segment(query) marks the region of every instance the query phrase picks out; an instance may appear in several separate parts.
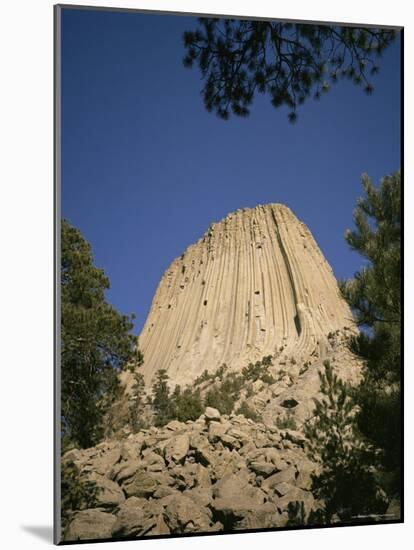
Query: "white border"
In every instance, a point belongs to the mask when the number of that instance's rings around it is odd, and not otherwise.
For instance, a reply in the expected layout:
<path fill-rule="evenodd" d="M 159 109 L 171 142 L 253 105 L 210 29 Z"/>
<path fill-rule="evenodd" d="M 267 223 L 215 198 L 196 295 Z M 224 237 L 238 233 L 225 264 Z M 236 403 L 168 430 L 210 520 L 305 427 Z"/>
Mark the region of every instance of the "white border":
<path fill-rule="evenodd" d="M 53 2 L 49 0 L 10 0 L 2 5 L 0 25 L 2 83 L 0 89 L 1 174 L 0 225 L 2 266 L 0 273 L 2 368 L 0 401 L 1 437 L 1 489 L 2 547 L 9 549 L 51 545 L 51 538 L 47 541 L 33 534 L 33 530 L 44 535 L 52 524 L 52 474 L 53 452 L 52 442 L 53 346 L 53 270 L 53 109 Z M 414 148 L 412 132 L 414 87 L 413 82 L 413 16 L 409 14 L 410 3 L 405 0 L 366 2 L 351 0 L 340 3 L 323 0 L 279 2 L 266 0 L 245 1 L 213 0 L 134 1 L 130 0 L 81 2 L 73 0 L 73 4 L 206 13 L 229 13 L 267 17 L 401 25 L 405 26 L 406 129 L 405 154 L 406 206 L 406 243 L 412 243 L 413 224 L 410 209 L 414 202 L 411 181 Z M 412 521 L 412 441 L 409 433 L 413 424 L 411 351 L 406 345 L 406 482 L 406 524 L 371 527 L 361 527 L 169 540 L 114 543 L 103 545 L 83 545 L 83 548 L 128 548 L 132 543 L 144 548 L 169 546 L 172 550 L 188 548 L 196 543 L 201 548 L 225 549 L 258 545 L 269 550 L 273 547 L 335 549 L 369 546 L 388 549 L 396 544 L 405 549 L 410 536 L 414 540 Z M 406 340 L 409 341 L 411 326 L 409 312 L 414 310 L 412 288 L 408 283 L 413 277 L 411 253 L 406 245 Z"/>

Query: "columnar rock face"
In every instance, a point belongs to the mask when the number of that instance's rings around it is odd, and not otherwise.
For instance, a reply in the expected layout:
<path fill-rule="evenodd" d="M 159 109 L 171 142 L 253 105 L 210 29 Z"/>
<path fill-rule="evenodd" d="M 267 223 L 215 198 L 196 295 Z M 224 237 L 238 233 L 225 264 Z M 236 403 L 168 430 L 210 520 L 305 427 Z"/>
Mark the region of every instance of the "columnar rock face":
<path fill-rule="evenodd" d="M 220 222 L 212 225 L 197 243 L 188 247 L 182 256 L 174 260 L 162 278 L 152 303 L 151 309 L 138 342 L 145 356 L 144 373 L 147 384 L 152 381 L 157 370 L 166 369 L 171 380 L 176 384 L 188 384 L 205 370 L 212 372 L 225 362 L 231 369 L 238 369 L 267 355 L 275 355 L 281 352 L 301 360 L 316 354 L 322 357 L 327 347 L 327 334 L 352 325 L 352 315 L 347 305 L 340 296 L 337 283 L 331 269 L 307 227 L 299 221 L 288 207 L 280 204 L 269 204 L 251 209 L 241 209 L 228 215 Z"/>

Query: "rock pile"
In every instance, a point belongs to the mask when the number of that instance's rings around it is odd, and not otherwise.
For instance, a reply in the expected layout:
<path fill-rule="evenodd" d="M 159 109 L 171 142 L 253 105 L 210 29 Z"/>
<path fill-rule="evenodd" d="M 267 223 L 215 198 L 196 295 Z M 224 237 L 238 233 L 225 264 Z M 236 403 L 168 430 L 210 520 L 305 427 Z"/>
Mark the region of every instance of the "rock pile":
<path fill-rule="evenodd" d="M 90 449 L 69 451 L 63 456 L 62 465 L 74 463 L 80 472 L 80 484 L 92 483 L 96 489 L 96 496 L 93 503 L 84 503 L 68 513 L 64 537 L 65 541 L 107 538 L 137 537 L 153 535 L 218 532 L 249 529 L 284 527 L 289 521 L 289 504 L 300 502 L 306 515 L 319 507 L 311 492 L 311 474 L 317 469 L 306 457 L 303 449 L 304 437 L 300 432 L 273 427 L 254 422 L 241 415 L 222 415 L 215 409 L 208 407 L 198 421 L 183 423 L 173 421 L 161 428 L 152 428 L 131 435 L 123 441 L 107 440 Z"/>

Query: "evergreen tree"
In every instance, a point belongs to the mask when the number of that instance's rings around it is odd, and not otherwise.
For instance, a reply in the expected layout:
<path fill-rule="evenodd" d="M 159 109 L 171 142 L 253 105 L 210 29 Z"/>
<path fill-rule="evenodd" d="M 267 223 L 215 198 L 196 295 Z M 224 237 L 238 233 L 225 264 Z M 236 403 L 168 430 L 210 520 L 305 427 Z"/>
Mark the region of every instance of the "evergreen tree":
<path fill-rule="evenodd" d="M 204 18 L 200 18 L 198 29 L 184 33 L 184 43 L 186 50 L 184 65 L 191 68 L 196 61 L 205 82 L 202 92 L 207 111 L 215 111 L 220 118 L 227 119 L 231 113 L 238 116 L 246 116 L 256 93 L 269 94 L 274 108 L 286 105 L 289 110 L 289 120 L 296 121 L 297 109 L 311 94 L 317 99 L 341 78 L 349 78 L 354 84 L 362 86 L 368 95 L 374 91 L 369 77 L 378 71 L 376 60 L 395 38 L 395 31 L 370 28 L 343 27 L 282 22 Z"/>
<path fill-rule="evenodd" d="M 399 499 L 401 492 L 401 402 L 400 393 L 401 371 L 401 235 L 401 189 L 400 172 L 382 178 L 379 188 L 375 187 L 367 175 L 363 176 L 364 197 L 359 199 L 354 214 L 356 230 L 346 232 L 346 240 L 351 247 L 365 258 L 366 264 L 352 279 L 341 283 L 342 294 L 352 308 L 357 324 L 363 329 L 359 335 L 351 339 L 350 348 L 365 361 L 364 379 L 354 396 L 359 407 L 357 419 L 359 429 L 374 445 L 382 450 L 383 482 L 387 492 Z"/>
<path fill-rule="evenodd" d="M 132 387 L 132 391 L 130 403 L 130 422 L 132 430 L 136 433 L 140 430 L 145 427 L 145 422 L 143 421 L 143 417 L 145 402 L 145 384 L 143 374 L 135 370 L 134 375 L 134 383 Z"/>
<path fill-rule="evenodd" d="M 136 339 L 130 332 L 133 326 L 131 317 L 120 315 L 106 300 L 104 292 L 109 288 L 109 281 L 102 270 L 94 266 L 91 247 L 79 231 L 66 220 L 62 220 L 61 235 L 61 405 L 62 414 L 61 425 L 63 441 L 84 447 L 92 446 L 99 441 L 103 433 L 103 418 L 119 389 L 118 372 L 134 355 L 136 348 Z"/>
<path fill-rule="evenodd" d="M 86 478 L 82 478 L 80 470 L 73 461 L 66 461 L 62 464 L 61 475 L 61 505 L 63 528 L 67 524 L 73 512 L 80 509 L 93 508 L 97 505 L 97 498 L 99 491 L 97 484 L 93 481 Z"/>
<path fill-rule="evenodd" d="M 155 420 L 154 422 L 156 426 L 162 426 L 168 423 L 173 418 L 170 391 L 168 385 L 169 378 L 166 369 L 162 369 L 157 372 L 156 379 L 152 389 L 153 396 L 152 403 L 155 415 Z"/>
<path fill-rule="evenodd" d="M 336 517 L 343 521 L 355 520 L 360 515 L 383 513 L 387 503 L 378 485 L 375 475 L 375 452 L 359 434 L 355 417 L 356 409 L 350 388 L 334 373 L 329 361 L 324 362 L 324 372 L 320 372 L 321 392 L 323 396 L 321 400 L 315 399 L 314 419 L 305 425 L 305 434 L 307 438 L 307 452 L 310 459 L 320 465 L 320 472 L 313 475 L 312 491 L 314 495 L 324 503 L 323 512 L 313 521 L 329 523 Z"/>
<path fill-rule="evenodd" d="M 200 417 L 204 410 L 199 388 L 194 390 L 188 387 L 183 390 L 177 384 L 171 397 L 172 416 L 179 421 L 184 422 L 191 420 L 195 420 Z"/>

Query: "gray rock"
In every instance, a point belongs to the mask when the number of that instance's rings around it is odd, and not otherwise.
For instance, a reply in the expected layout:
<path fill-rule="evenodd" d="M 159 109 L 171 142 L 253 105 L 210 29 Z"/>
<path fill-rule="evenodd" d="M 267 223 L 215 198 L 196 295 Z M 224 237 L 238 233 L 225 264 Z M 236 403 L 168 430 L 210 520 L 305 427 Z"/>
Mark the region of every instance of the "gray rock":
<path fill-rule="evenodd" d="M 104 476 L 96 473 L 92 473 L 85 476 L 85 481 L 92 482 L 96 489 L 96 507 L 112 508 L 122 503 L 125 499 L 124 494 L 118 484 Z"/>
<path fill-rule="evenodd" d="M 178 491 L 172 487 L 166 486 L 159 486 L 155 491 L 153 494 L 153 497 L 158 499 L 162 499 L 168 496 L 173 496 L 180 492 Z"/>
<path fill-rule="evenodd" d="M 175 431 L 185 429 L 185 424 L 176 420 L 174 420 L 170 422 L 164 427 L 166 430 Z"/>
<path fill-rule="evenodd" d="M 170 442 L 166 445 L 164 453 L 165 459 L 169 462 L 173 461 L 178 462 L 183 462 L 190 448 L 190 440 L 188 434 L 184 434 L 178 436 L 171 439 Z"/>
<path fill-rule="evenodd" d="M 98 474 L 102 475 L 109 476 L 112 468 L 121 458 L 121 453 L 120 449 L 115 447 L 104 452 L 98 457 L 92 461 L 92 470 Z"/>
<path fill-rule="evenodd" d="M 136 472 L 142 465 L 141 461 L 134 459 L 129 461 L 117 464 L 112 470 L 111 474 L 111 478 L 115 480 L 120 484 L 127 479 L 133 476 Z"/>
<path fill-rule="evenodd" d="M 211 512 L 206 508 L 199 505 L 192 499 L 185 495 L 181 495 L 173 498 L 164 511 L 164 519 L 166 524 L 172 533 L 191 533 L 204 532 L 210 528 L 212 524 L 211 517 Z"/>
<path fill-rule="evenodd" d="M 198 462 L 205 466 L 211 465 L 214 461 L 214 454 L 211 449 L 207 438 L 197 432 L 196 434 L 192 435 L 190 439 L 190 446 L 195 452 L 195 457 Z"/>
<path fill-rule="evenodd" d="M 273 464 L 269 462 L 264 462 L 252 461 L 249 466 L 251 470 L 253 470 L 256 474 L 261 475 L 265 477 L 267 477 L 272 474 L 276 470 L 276 466 Z"/>
<path fill-rule="evenodd" d="M 245 513 L 244 517 L 235 524 L 234 528 L 235 530 L 246 529 L 276 528 L 284 526 L 286 522 L 274 504 L 267 502 Z"/>
<path fill-rule="evenodd" d="M 205 419 L 208 421 L 220 420 L 221 415 L 219 411 L 216 409 L 212 407 L 207 407 L 204 413 Z"/>
<path fill-rule="evenodd" d="M 71 541 L 110 538 L 112 535 L 112 528 L 116 521 L 116 517 L 112 514 L 94 509 L 88 509 L 76 513 L 76 514 L 66 529 L 64 537 L 64 541 L 68 542 Z"/>
<path fill-rule="evenodd" d="M 201 487 L 195 487 L 191 489 L 184 491 L 184 495 L 189 497 L 201 507 L 206 507 L 211 505 L 213 500 L 212 492 L 211 488 Z"/>
<path fill-rule="evenodd" d="M 112 536 L 117 537 L 137 536 L 142 530 L 147 518 L 145 517 L 144 508 L 147 500 L 133 496 L 129 498 L 120 506 L 116 516 L 116 521 L 112 528 Z"/>
<path fill-rule="evenodd" d="M 263 481 L 261 485 L 264 490 L 268 490 L 273 488 L 277 485 L 283 482 L 289 483 L 293 484 L 295 479 L 296 469 L 292 466 L 291 466 L 283 470 L 272 475 Z"/>
<path fill-rule="evenodd" d="M 229 426 L 227 423 L 223 423 L 215 421 L 211 421 L 209 425 L 209 427 L 208 438 L 211 443 L 215 443 L 219 441 L 225 434 Z"/>
<path fill-rule="evenodd" d="M 149 473 L 142 469 L 138 469 L 133 476 L 129 478 L 122 483 L 122 487 L 128 497 L 134 496 L 146 498 L 154 494 L 157 488 L 162 484 L 154 473 Z"/>
<path fill-rule="evenodd" d="M 296 487 L 289 483 L 285 482 L 282 482 L 274 486 L 274 491 L 281 497 L 287 494 L 295 489 L 295 488 Z"/>
<path fill-rule="evenodd" d="M 247 511 L 251 510 L 256 508 L 264 503 L 265 495 L 261 490 L 249 484 L 249 480 L 247 475 L 233 475 L 225 476 L 213 486 L 213 493 L 214 499 L 212 506 L 215 510 L 226 515 L 230 515 L 239 517 L 243 517 Z"/>

